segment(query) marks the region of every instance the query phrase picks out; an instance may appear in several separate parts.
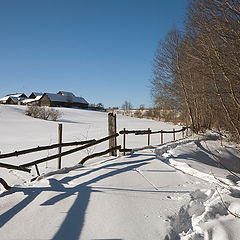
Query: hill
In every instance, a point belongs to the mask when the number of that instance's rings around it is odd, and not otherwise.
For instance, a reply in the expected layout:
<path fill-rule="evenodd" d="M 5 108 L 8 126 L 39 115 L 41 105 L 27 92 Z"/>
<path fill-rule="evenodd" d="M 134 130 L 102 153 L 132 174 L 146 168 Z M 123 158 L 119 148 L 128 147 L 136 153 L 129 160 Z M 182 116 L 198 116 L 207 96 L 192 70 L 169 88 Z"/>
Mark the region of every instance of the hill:
<path fill-rule="evenodd" d="M 0 169 L 0 174 L 13 188 L 9 191 L 4 191 L 1 187 L 0 230 L 1 239 L 154 239 L 238 239 L 239 234 L 240 196 L 240 182 L 235 173 L 219 167 L 218 158 L 223 164 L 235 160 L 230 170 L 237 171 L 240 153 L 239 148 L 226 142 L 222 148 L 216 137 L 212 133 L 207 136 L 198 136 L 181 139 L 181 134 L 177 135 L 178 141 L 172 142 L 172 135 L 165 136 L 165 144 L 160 145 L 159 135 L 151 138 L 151 146 L 146 147 L 146 136 L 127 136 L 128 146 L 135 149 L 132 153 L 126 156 L 111 157 L 105 156 L 89 160 L 84 166 L 76 165 L 88 152 L 77 153 L 63 158 L 63 169 L 56 171 L 57 161 L 39 164 L 39 168 L 42 175 L 34 183 L 28 180 L 36 175 L 34 167 L 31 174 L 10 170 Z M 53 122 L 30 118 L 24 115 L 25 108 L 21 106 L 0 106 L 0 130 L 1 134 L 0 143 L 1 153 L 13 151 L 36 146 L 57 143 L 57 123 L 63 123 L 63 141 L 82 140 L 107 136 L 107 114 L 102 112 L 60 108 L 64 116 L 57 122 Z M 126 129 L 145 129 L 149 127 L 154 130 L 180 128 L 166 123 L 162 123 L 149 120 L 137 119 L 118 115 L 117 120 L 118 130 Z M 6 159 L 2 162 L 17 164 L 21 164 L 40 157 L 53 154 L 55 150 L 40 154 Z M 88 151 L 103 150 L 107 147 L 106 143 Z M 119 138 L 119 145 L 123 140 Z"/>

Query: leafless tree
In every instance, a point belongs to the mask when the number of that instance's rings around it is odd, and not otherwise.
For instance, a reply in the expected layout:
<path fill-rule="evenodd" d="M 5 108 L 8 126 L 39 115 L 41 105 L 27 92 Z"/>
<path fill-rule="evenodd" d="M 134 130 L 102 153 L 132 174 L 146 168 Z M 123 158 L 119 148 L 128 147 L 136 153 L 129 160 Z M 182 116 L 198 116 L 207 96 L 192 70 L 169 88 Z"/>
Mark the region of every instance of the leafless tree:
<path fill-rule="evenodd" d="M 189 121 L 194 131 L 198 132 L 214 127 L 221 128 L 229 131 L 238 143 L 240 140 L 240 40 L 240 1 L 232 0 L 195 0 L 189 3 L 185 24 L 185 31 L 182 35 L 175 29 L 171 30 L 166 37 L 164 41 L 161 41 L 155 55 L 153 67 L 154 78 L 152 80 L 152 94 L 155 104 L 161 108 L 170 109 L 176 109 L 181 112 L 181 116 L 188 116 L 181 120 L 187 122 Z"/>
<path fill-rule="evenodd" d="M 121 109 L 122 107 L 122 111 L 123 109 L 127 114 L 129 110 L 133 109 L 133 107 L 131 103 L 132 102 L 126 101 L 122 104 Z"/>

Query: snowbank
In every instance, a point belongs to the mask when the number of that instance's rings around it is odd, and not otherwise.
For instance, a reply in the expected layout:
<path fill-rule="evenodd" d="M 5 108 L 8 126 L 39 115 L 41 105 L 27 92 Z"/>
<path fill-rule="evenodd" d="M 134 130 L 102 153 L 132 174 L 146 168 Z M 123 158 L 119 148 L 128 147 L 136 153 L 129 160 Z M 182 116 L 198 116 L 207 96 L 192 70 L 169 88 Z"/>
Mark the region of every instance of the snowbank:
<path fill-rule="evenodd" d="M 165 239 L 177 239 L 188 240 L 192 239 L 217 240 L 235 240 L 239 239 L 240 231 L 240 178 L 238 173 L 232 172 L 235 170 L 240 171 L 239 167 L 239 149 L 235 146 L 225 142 L 225 146 L 223 148 L 213 135 L 203 137 L 199 136 L 180 141 L 176 143 L 169 143 L 162 147 L 157 148 L 156 151 L 158 158 L 178 170 L 206 181 L 215 184 L 215 189 L 199 189 L 190 194 L 191 198 L 190 203 L 182 207 L 176 215 L 169 217 L 171 223 L 171 227 Z M 228 167 L 228 170 L 224 169 L 224 166 Z"/>

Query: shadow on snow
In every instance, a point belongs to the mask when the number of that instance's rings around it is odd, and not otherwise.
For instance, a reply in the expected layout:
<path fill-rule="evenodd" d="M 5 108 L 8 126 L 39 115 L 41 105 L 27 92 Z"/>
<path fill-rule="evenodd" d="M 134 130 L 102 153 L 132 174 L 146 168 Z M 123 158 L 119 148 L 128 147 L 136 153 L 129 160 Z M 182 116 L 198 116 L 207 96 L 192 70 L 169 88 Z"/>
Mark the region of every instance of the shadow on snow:
<path fill-rule="evenodd" d="M 53 205 L 56 203 L 73 195 L 77 196 L 74 202 L 68 211 L 66 216 L 58 230 L 54 235 L 53 240 L 70 239 L 74 240 L 79 239 L 84 223 L 84 219 L 86 210 L 89 202 L 90 196 L 92 192 L 103 192 L 105 188 L 99 189 L 89 186 L 90 184 L 95 183 L 99 181 L 125 172 L 131 171 L 144 165 L 149 164 L 149 161 L 153 158 L 149 158 L 144 160 L 130 161 L 119 163 L 107 163 L 106 165 L 93 169 L 87 171 L 74 176 L 68 177 L 70 176 L 65 177 L 59 181 L 53 178 L 48 178 L 50 186 L 44 187 L 35 187 L 23 188 L 13 187 L 10 191 L 2 193 L 0 197 L 3 197 L 11 194 L 23 192 L 22 193 L 27 196 L 20 202 L 7 211 L 0 215 L 0 228 L 3 226 L 32 202 L 43 192 L 55 192 L 58 194 L 54 196 L 41 204 L 40 206 Z M 98 176 L 80 184 L 73 187 L 69 187 L 65 188 L 64 184 L 68 184 L 69 182 L 102 169 L 110 169 L 111 171 Z M 114 190 L 133 191 L 135 190 L 123 189 L 116 189 Z M 148 190 L 137 190 L 135 191 L 148 192 Z M 122 168 L 116 168 L 121 166 L 125 166 Z"/>

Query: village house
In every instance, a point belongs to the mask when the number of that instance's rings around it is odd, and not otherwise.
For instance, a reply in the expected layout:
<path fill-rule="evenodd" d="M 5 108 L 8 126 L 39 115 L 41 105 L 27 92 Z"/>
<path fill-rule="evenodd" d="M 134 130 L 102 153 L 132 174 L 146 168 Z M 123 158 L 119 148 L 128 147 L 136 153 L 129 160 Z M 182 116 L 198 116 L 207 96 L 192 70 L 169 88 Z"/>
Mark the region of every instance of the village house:
<path fill-rule="evenodd" d="M 29 98 L 23 100 L 22 103 L 24 105 L 32 105 L 39 106 L 39 101 L 43 95 L 43 93 L 32 92 L 29 96 Z"/>
<path fill-rule="evenodd" d="M 0 103 L 5 104 L 9 104 L 34 105 L 39 106 L 60 107 L 69 107 L 84 108 L 88 108 L 88 102 L 82 97 L 76 97 L 73 93 L 64 91 L 60 91 L 57 93 L 43 93 L 33 92 L 29 95 L 28 99 L 25 94 L 13 94 L 7 95 L 4 97 L 0 99 Z"/>
<path fill-rule="evenodd" d="M 11 104 L 15 105 L 19 104 L 20 106 L 21 102 L 22 101 L 28 97 L 23 93 L 17 93 L 15 94 L 9 94 L 2 98 L 0 98 L 0 103 L 3 104 Z"/>
<path fill-rule="evenodd" d="M 43 93 L 33 92 L 29 95 L 30 100 L 31 99 L 35 99 L 35 98 L 43 95 Z"/>

